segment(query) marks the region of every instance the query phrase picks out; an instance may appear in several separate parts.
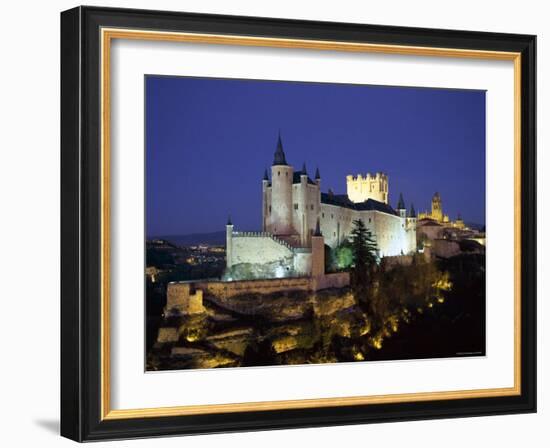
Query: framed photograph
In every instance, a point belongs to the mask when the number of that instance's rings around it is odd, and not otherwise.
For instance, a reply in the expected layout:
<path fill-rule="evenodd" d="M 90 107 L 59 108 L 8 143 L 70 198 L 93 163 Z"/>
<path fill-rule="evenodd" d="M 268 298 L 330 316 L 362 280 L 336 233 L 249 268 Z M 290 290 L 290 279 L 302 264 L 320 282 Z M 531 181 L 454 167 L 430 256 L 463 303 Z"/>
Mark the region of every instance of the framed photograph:
<path fill-rule="evenodd" d="M 536 412 L 536 347 L 535 36 L 88 7 L 80 7 L 61 13 L 62 328 L 61 434 L 76 441 Z"/>

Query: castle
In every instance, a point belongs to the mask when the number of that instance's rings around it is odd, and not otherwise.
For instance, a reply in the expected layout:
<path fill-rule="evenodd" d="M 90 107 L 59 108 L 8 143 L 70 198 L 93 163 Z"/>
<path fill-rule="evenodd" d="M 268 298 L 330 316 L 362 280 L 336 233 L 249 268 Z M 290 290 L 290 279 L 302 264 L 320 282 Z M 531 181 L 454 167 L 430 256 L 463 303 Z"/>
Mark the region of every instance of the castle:
<path fill-rule="evenodd" d="M 321 176 L 318 168 L 313 179 L 309 177 L 305 164 L 299 172 L 287 163 L 282 141 L 279 134 L 270 175 L 265 171 L 262 183 L 262 230 L 258 232 L 237 232 L 229 220 L 226 229 L 226 279 L 267 278 L 277 278 L 302 275 L 313 276 L 324 274 L 324 244 L 334 249 L 348 239 L 354 227 L 353 222 L 360 219 L 371 232 L 375 239 L 380 257 L 407 255 L 416 251 L 416 236 L 417 218 L 413 205 L 408 212 L 401 194 L 395 210 L 388 203 L 388 176 L 382 173 L 353 176 L 347 175 L 347 194 L 335 194 L 330 190 L 326 193 L 321 192 Z"/>

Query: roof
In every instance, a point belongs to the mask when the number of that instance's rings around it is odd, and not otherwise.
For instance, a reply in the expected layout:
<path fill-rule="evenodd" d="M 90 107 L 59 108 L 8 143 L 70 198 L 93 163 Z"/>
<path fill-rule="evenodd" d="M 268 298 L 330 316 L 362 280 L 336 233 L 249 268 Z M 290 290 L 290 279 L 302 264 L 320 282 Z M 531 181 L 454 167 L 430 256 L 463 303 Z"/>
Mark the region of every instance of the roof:
<path fill-rule="evenodd" d="M 301 175 L 306 175 L 307 177 L 307 172 L 304 173 L 303 171 L 297 171 L 293 173 L 293 184 L 296 184 L 301 183 Z M 317 185 L 316 182 L 314 182 L 308 175 L 307 179 L 307 183 L 311 184 L 312 185 Z"/>
<path fill-rule="evenodd" d="M 280 133 L 279 133 L 277 145 L 276 150 L 274 156 L 274 160 L 273 165 L 287 165 L 285 154 L 283 148 L 282 141 Z"/>
<path fill-rule="evenodd" d="M 321 203 L 333 205 L 360 211 L 377 211 L 393 215 L 398 215 L 396 211 L 389 205 L 373 199 L 367 199 L 366 201 L 359 203 L 352 202 L 346 194 L 337 195 L 326 193 L 321 193 Z"/>
<path fill-rule="evenodd" d="M 402 193 L 400 193 L 399 200 L 397 205 L 397 209 L 406 209 Z"/>

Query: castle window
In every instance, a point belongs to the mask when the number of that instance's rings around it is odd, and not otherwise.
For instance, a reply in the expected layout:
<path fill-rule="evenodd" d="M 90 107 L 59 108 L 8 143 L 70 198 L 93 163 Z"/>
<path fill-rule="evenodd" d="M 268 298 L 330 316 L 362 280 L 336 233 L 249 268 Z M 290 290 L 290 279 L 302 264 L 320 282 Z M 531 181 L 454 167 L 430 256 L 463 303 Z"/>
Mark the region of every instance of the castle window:
<path fill-rule="evenodd" d="M 296 203 L 294 203 L 294 210 L 298 210 L 298 204 Z"/>
<path fill-rule="evenodd" d="M 322 212 L 322 218 L 326 217 L 325 216 L 324 212 L 323 214 Z"/>
<path fill-rule="evenodd" d="M 280 171 L 279 172 L 278 170 L 277 175 L 280 176 Z"/>
<path fill-rule="evenodd" d="M 333 236 L 335 237 L 336 236 L 336 232 L 333 232 Z"/>
<path fill-rule="evenodd" d="M 271 213 L 271 204 L 269 207 L 269 213 Z"/>
<path fill-rule="evenodd" d="M 331 219 L 335 218 L 334 217 L 333 213 L 332 215 L 331 213 Z"/>
<path fill-rule="evenodd" d="M 370 217 L 368 221 L 370 224 L 372 220 Z"/>
<path fill-rule="evenodd" d="M 314 206 L 315 205 L 311 204 L 310 209 L 313 210 L 314 210 Z"/>

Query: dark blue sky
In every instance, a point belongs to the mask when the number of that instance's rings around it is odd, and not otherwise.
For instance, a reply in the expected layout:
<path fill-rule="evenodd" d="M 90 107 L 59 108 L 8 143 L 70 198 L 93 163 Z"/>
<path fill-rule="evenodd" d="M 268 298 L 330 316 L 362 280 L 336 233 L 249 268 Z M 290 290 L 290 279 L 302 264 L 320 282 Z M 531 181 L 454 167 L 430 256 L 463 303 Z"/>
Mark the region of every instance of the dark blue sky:
<path fill-rule="evenodd" d="M 146 76 L 146 215 L 148 236 L 210 232 L 223 230 L 229 213 L 237 230 L 259 230 L 261 219 L 261 181 L 265 168 L 271 167 L 278 132 L 280 128 L 287 161 L 299 170 L 305 160 L 310 175 L 319 167 L 322 179 L 322 191 L 332 188 L 336 193 L 346 193 L 345 175 L 381 171 L 388 173 L 390 205 L 395 206 L 401 191 L 408 208 L 412 200 L 418 212 L 429 208 L 433 192 L 440 191 L 444 211 L 454 220 L 459 212 L 467 222 L 485 223 L 485 91 L 458 90 L 222 79 Z"/>

